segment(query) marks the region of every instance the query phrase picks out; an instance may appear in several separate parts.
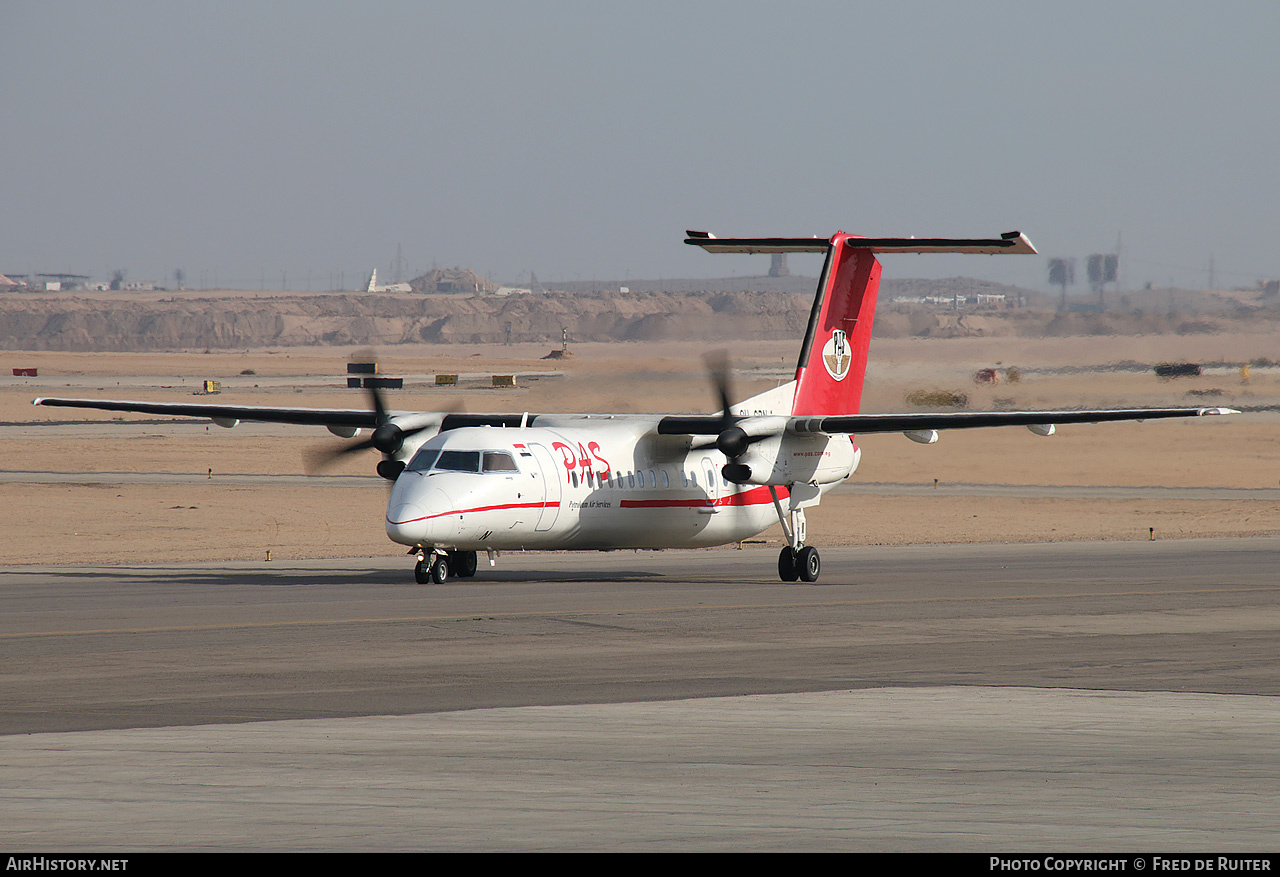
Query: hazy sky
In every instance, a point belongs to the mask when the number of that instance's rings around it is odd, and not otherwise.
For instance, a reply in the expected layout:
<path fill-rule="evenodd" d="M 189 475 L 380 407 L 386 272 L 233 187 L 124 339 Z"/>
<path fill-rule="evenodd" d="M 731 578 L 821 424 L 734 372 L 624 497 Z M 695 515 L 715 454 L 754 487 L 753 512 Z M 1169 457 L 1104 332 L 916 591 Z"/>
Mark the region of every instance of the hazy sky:
<path fill-rule="evenodd" d="M 399 244 L 408 270 L 464 265 L 500 280 L 700 276 L 765 273 L 767 256 L 711 256 L 681 243 L 686 227 L 730 235 L 826 235 L 838 229 L 870 235 L 987 236 L 1019 228 L 1046 254 L 1083 258 L 1123 243 L 1124 282 L 1204 288 L 1211 256 L 1222 287 L 1280 277 L 1280 3 L 1161 0 L 1074 2 L 523 2 L 65 2 L 0 0 L 0 162 L 5 174 L 0 222 L 0 272 L 67 272 L 164 282 L 180 267 L 191 285 L 257 286 L 323 289 L 341 277 L 352 287 L 373 266 L 389 272 Z M 1047 288 L 1044 258 L 900 256 L 884 259 L 888 277 L 972 276 Z"/>

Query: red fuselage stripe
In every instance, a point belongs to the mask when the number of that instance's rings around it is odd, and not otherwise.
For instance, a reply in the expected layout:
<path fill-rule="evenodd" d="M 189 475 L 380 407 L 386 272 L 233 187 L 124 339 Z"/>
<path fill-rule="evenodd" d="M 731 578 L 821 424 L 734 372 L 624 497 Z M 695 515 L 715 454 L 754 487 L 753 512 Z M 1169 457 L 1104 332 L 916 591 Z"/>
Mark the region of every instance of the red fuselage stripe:
<path fill-rule="evenodd" d="M 387 518 L 388 522 L 397 525 L 433 519 L 438 517 L 456 514 L 460 515 L 497 510 L 522 509 L 529 508 L 535 509 L 550 508 L 558 508 L 560 504 L 556 502 L 546 502 L 542 503 L 522 503 L 504 504 L 466 509 L 457 509 L 426 516 L 398 521 Z"/>
<path fill-rule="evenodd" d="M 711 499 L 690 499 L 620 500 L 620 508 L 697 508 L 747 506 L 771 503 L 772 498 L 767 487 L 756 487 L 751 490 Z M 557 502 L 538 503 L 514 503 L 445 511 L 431 515 L 397 521 L 387 518 L 388 523 L 396 525 L 418 522 L 455 514 L 461 515 L 500 510 L 558 508 L 561 504 Z M 788 498 L 789 493 L 786 487 L 778 487 L 779 500 Z"/>
<path fill-rule="evenodd" d="M 624 508 L 696 508 L 742 506 L 772 503 L 772 498 L 767 487 L 757 487 L 748 491 L 732 494 L 714 499 L 672 500 L 621 500 L 620 505 Z M 786 487 L 779 487 L 778 496 L 780 500 L 790 496 Z"/>

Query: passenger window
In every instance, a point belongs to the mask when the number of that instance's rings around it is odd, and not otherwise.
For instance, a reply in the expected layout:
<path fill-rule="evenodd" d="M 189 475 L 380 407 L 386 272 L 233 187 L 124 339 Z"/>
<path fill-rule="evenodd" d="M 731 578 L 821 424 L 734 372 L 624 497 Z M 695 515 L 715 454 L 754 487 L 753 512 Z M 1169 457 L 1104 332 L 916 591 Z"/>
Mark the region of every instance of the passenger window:
<path fill-rule="evenodd" d="M 628 487 L 635 489 L 635 474 L 632 472 L 628 472 Z"/>
<path fill-rule="evenodd" d="M 688 479 L 684 470 L 681 470 L 680 474 L 681 478 L 682 487 L 688 487 Z"/>
<path fill-rule="evenodd" d="M 661 476 L 663 484 L 664 489 L 670 487 L 669 477 L 667 470 L 661 470 Z"/>

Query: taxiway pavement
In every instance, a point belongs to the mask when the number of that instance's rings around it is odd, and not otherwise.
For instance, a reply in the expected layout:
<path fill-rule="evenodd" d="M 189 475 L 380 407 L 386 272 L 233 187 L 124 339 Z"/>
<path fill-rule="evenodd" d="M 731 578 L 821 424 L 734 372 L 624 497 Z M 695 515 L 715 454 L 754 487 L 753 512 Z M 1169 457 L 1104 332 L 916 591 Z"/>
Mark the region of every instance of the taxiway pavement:
<path fill-rule="evenodd" d="M 13 567 L 0 570 L 0 703 L 0 778 L 4 785 L 0 838 L 27 849 L 569 849 L 1266 850 L 1273 846 L 1280 803 L 1280 677 L 1275 648 L 1280 625 L 1279 537 L 1233 540 L 825 549 L 821 583 L 789 586 L 774 579 L 774 552 L 765 549 L 507 556 L 473 580 L 436 587 L 412 585 L 406 558 L 114 567 Z"/>

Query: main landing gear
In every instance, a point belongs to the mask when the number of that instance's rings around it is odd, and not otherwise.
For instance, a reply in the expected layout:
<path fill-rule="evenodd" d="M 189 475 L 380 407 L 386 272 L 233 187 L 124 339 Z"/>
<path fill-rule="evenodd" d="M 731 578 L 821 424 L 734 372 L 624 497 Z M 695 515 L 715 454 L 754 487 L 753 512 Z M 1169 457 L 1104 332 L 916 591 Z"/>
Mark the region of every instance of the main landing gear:
<path fill-rule="evenodd" d="M 773 499 L 773 503 L 788 544 L 780 553 L 778 563 L 778 570 L 781 580 L 787 582 L 803 581 L 808 583 L 817 582 L 821 569 L 821 558 L 816 548 L 803 545 L 806 534 L 806 522 L 803 508 L 792 508 L 788 517 L 783 510 L 775 489 L 771 485 L 769 489 Z"/>
<path fill-rule="evenodd" d="M 817 581 L 821 568 L 820 556 L 816 548 L 809 546 L 797 548 L 791 546 L 783 547 L 779 557 L 778 568 L 780 577 L 783 581 L 792 582 L 799 580 L 810 583 Z"/>
<path fill-rule="evenodd" d="M 415 580 L 420 584 L 443 584 L 451 576 L 469 578 L 475 575 L 477 568 L 477 553 L 473 551 L 460 551 L 448 552 L 434 551 L 418 560 L 415 566 Z"/>

